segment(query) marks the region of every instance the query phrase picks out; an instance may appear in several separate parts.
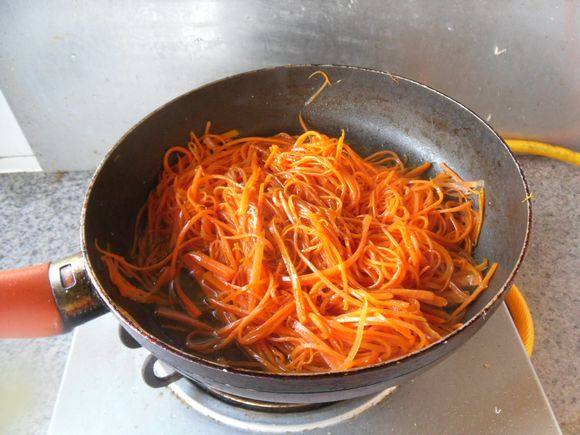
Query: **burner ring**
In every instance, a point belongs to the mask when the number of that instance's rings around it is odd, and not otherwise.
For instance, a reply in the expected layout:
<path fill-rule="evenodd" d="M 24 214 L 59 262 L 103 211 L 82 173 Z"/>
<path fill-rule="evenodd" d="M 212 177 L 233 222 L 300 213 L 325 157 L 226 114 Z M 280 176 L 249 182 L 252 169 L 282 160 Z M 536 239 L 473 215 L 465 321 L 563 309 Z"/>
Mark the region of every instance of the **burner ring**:
<path fill-rule="evenodd" d="M 238 396 L 209 387 L 203 385 L 193 381 L 189 380 L 199 388 L 216 398 L 230 405 L 261 412 L 280 413 L 287 413 L 308 411 L 331 405 L 333 402 L 325 403 L 316 403 L 310 404 L 304 403 L 291 403 L 269 402 L 246 398 Z"/>
<path fill-rule="evenodd" d="M 254 433 L 296 433 L 333 426 L 354 418 L 378 404 L 393 392 L 398 387 L 391 387 L 379 393 L 364 397 L 323 404 L 307 405 L 301 404 L 289 405 L 303 408 L 299 409 L 274 409 L 281 404 L 242 399 L 236 396 L 230 395 L 234 400 L 228 401 L 222 392 L 208 391 L 208 387 L 202 387 L 185 378 L 167 385 L 169 389 L 186 405 L 203 415 L 228 426 Z M 157 366 L 160 376 L 166 376 L 172 373 L 172 369 L 162 363 Z M 255 408 L 248 406 L 248 402 L 257 402 L 259 407 Z M 265 412 L 264 404 L 270 405 L 269 409 Z M 240 405 L 240 399 L 246 403 Z"/>

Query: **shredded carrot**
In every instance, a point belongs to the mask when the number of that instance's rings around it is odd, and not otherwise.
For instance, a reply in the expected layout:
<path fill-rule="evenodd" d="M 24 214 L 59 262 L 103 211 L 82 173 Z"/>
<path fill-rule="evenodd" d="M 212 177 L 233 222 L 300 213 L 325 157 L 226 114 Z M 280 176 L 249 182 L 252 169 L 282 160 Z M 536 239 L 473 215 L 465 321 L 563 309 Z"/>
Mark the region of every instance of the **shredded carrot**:
<path fill-rule="evenodd" d="M 523 203 L 533 200 L 531 199 L 534 199 L 534 194 L 535 193 L 531 192 L 522 200 L 522 204 Z"/>
<path fill-rule="evenodd" d="M 316 71 L 310 75 L 309 78 L 311 78 L 315 76 L 316 75 L 321 75 L 323 79 L 323 83 L 319 89 L 306 101 L 305 106 L 310 104 L 315 101 L 318 96 L 322 93 L 327 86 L 332 86 L 332 83 L 326 73 L 322 71 Z"/>
<path fill-rule="evenodd" d="M 392 81 L 398 85 L 399 83 L 399 82 L 398 78 L 393 75 L 392 73 L 388 72 L 387 73 L 387 74 Z"/>
<path fill-rule="evenodd" d="M 301 112 L 299 112 L 298 116 L 299 122 L 303 130 L 303 132 L 305 132 L 309 131 L 309 129 L 307 125 L 304 120 Z"/>
<path fill-rule="evenodd" d="M 310 129 L 301 120 L 305 132 L 297 137 L 283 133 L 268 137 L 240 137 L 235 129 L 222 135 L 211 133 L 209 121 L 201 138 L 192 133 L 188 145 L 168 150 L 157 187 L 151 192 L 137 219 L 133 252 L 124 257 L 97 245 L 111 278 L 122 296 L 154 306 L 161 325 L 174 334 L 181 334 L 185 346 L 196 353 L 214 354 L 217 361 L 275 372 L 312 372 L 339 371 L 380 363 L 426 347 L 458 328 L 464 312 L 488 285 L 498 265 L 475 261 L 471 254 L 482 227 L 485 198 L 482 182 L 465 181 L 444 163 L 440 172 L 428 180 L 429 163 L 409 169 L 394 152 L 384 151 L 362 158 L 349 146 L 344 130 L 338 139 Z M 234 361 L 219 353 L 234 346 L 246 353 L 247 361 Z M 316 72 L 324 77 L 323 87 L 311 97 L 312 102 L 330 82 L 323 72 Z M 191 287 L 193 277 L 201 285 L 200 295 Z"/>
<path fill-rule="evenodd" d="M 493 263 L 490 267 L 487 273 L 477 288 L 470 294 L 468 298 L 463 301 L 453 312 L 451 315 L 452 318 L 456 317 L 466 309 L 468 305 L 472 303 L 479 295 L 482 292 L 488 287 L 489 282 L 493 276 L 495 272 L 498 267 L 498 263 Z"/>

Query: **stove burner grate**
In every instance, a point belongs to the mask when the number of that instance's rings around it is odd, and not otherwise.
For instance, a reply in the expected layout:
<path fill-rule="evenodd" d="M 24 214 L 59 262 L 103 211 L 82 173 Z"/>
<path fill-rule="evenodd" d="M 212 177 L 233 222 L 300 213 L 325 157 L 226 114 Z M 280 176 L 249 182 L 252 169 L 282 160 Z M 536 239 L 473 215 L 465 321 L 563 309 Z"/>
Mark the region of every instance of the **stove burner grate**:
<path fill-rule="evenodd" d="M 296 433 L 333 426 L 354 418 L 378 404 L 393 392 L 398 387 L 392 387 L 379 393 L 363 397 L 336 402 L 320 404 L 294 404 L 266 402 L 244 398 L 203 386 L 175 373 L 171 367 L 162 363 L 156 364 L 157 360 L 154 356 L 150 355 L 145 362 L 143 369 L 143 377 L 149 385 L 158 387 L 165 386 L 187 406 L 205 416 L 228 426 L 238 429 L 255 433 Z M 153 385 L 151 379 L 158 384 Z"/>
<path fill-rule="evenodd" d="M 246 398 L 238 396 L 209 387 L 193 381 L 187 380 L 196 386 L 221 401 L 225 403 L 233 406 L 260 412 L 281 413 L 303 412 L 312 410 L 331 405 L 333 403 L 315 403 L 311 404 L 270 402 Z"/>

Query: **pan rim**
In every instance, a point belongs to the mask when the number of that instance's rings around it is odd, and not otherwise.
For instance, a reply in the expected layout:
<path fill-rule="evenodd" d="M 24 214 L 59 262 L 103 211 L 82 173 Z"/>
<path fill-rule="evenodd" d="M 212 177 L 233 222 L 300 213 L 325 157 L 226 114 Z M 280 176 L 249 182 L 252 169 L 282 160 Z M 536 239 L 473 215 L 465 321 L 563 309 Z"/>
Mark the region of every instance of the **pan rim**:
<path fill-rule="evenodd" d="M 528 183 L 521 167 L 510 148 L 494 129 L 482 118 L 469 108 L 444 93 L 417 81 L 389 72 L 366 67 L 332 64 L 283 64 L 234 74 L 211 82 L 190 90 L 161 105 L 149 113 L 130 128 L 107 152 L 94 172 L 87 189 L 82 206 L 80 232 L 82 253 L 85 260 L 87 273 L 101 300 L 117 318 L 123 327 L 128 328 L 151 343 L 178 358 L 202 365 L 208 368 L 248 377 L 270 379 L 300 379 L 321 378 L 330 379 L 356 375 L 387 369 L 405 363 L 410 363 L 420 357 L 443 346 L 451 340 L 455 340 L 462 332 L 470 329 L 489 313 L 495 310 L 505 295 L 515 276 L 520 268 L 529 246 L 532 221 L 532 209 L 530 201 L 526 201 L 527 217 L 523 244 L 515 264 L 507 278 L 495 295 L 484 307 L 455 331 L 423 348 L 394 359 L 368 366 L 341 371 L 316 373 L 273 373 L 229 366 L 187 352 L 165 341 L 143 329 L 126 310 L 118 306 L 100 282 L 94 269 L 87 247 L 85 228 L 88 207 L 94 187 L 105 164 L 110 161 L 113 154 L 133 131 L 159 112 L 185 96 L 229 80 L 253 74 L 283 69 L 298 68 L 336 68 L 370 72 L 405 82 L 425 89 L 454 104 L 470 114 L 497 139 L 507 152 L 519 173 L 526 195 L 530 194 Z M 441 359 L 443 355 L 433 361 Z"/>

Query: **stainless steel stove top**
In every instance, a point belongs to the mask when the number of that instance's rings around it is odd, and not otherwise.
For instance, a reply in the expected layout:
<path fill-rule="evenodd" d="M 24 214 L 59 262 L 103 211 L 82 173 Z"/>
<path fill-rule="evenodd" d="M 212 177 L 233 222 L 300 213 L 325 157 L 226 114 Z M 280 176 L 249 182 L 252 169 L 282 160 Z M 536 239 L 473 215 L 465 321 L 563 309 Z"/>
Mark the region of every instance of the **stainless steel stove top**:
<path fill-rule="evenodd" d="M 394 391 L 334 404 L 314 410 L 289 414 L 273 414 L 240 409 L 224 403 L 184 381 L 161 390 L 148 388 L 141 378 L 140 369 L 148 353 L 142 349 L 131 350 L 121 345 L 117 333 L 118 324 L 110 314 L 76 330 L 48 433 L 57 435 L 128 434 L 203 434 L 292 433 L 327 434 L 439 433 L 559 434 L 560 430 L 534 371 L 520 341 L 506 307 L 502 306 L 477 335 L 442 363 Z"/>

